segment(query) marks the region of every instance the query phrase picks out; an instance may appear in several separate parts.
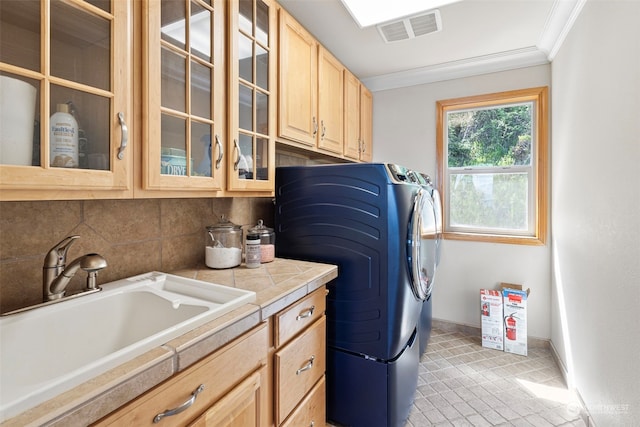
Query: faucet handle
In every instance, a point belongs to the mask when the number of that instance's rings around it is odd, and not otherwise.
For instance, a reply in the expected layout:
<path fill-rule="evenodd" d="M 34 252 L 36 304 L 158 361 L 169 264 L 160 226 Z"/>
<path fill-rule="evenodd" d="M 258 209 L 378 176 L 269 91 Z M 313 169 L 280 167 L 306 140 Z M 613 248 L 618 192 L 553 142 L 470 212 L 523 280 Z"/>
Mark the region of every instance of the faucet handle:
<path fill-rule="evenodd" d="M 105 259 L 100 255 L 95 253 L 85 254 L 79 267 L 88 273 L 86 284 L 86 290 L 97 289 L 97 275 L 98 271 L 103 269 L 107 267 L 107 263 Z"/>
<path fill-rule="evenodd" d="M 67 252 L 69 248 L 75 241 L 81 237 L 78 235 L 72 235 L 66 237 L 52 248 L 50 249 L 45 258 L 44 263 L 44 267 L 49 268 L 54 267 L 58 267 L 63 266 L 66 262 L 66 258 Z"/>

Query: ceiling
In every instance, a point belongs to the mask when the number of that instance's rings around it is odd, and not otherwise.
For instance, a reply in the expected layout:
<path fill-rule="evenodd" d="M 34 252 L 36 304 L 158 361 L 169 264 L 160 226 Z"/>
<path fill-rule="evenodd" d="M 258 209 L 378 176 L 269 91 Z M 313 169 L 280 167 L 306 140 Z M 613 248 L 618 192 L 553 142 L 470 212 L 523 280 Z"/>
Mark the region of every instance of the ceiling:
<path fill-rule="evenodd" d="M 387 43 L 383 39 L 375 26 L 360 28 L 340 0 L 278 0 L 281 5 L 371 90 L 375 91 L 543 64 L 551 61 L 583 4 L 585 0 L 464 0 L 438 8 L 442 24 L 440 31 L 405 40 Z"/>

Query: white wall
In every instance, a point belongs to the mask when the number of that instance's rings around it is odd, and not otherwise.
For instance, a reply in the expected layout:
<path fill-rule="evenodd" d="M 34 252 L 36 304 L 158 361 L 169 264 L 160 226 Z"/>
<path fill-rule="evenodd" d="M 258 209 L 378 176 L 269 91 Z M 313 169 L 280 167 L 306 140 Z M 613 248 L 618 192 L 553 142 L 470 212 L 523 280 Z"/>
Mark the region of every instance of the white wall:
<path fill-rule="evenodd" d="M 640 79 L 640 1 L 588 1 L 584 7 L 552 64 L 552 241 L 554 261 L 552 343 L 564 360 L 572 380 L 598 427 L 639 425 L 640 416 Z"/>
<path fill-rule="evenodd" d="M 480 327 L 479 288 L 494 288 L 501 282 L 519 283 L 532 289 L 529 301 L 529 336 L 550 339 L 550 291 L 550 246 L 529 246 L 450 241 L 444 241 L 442 258 L 434 290 L 433 318 Z M 374 93 L 374 117 L 373 144 L 374 160 L 395 163 L 427 173 L 436 179 L 436 101 L 445 99 L 524 88 L 550 85 L 550 67 L 545 65 L 461 79 L 452 80 Z"/>

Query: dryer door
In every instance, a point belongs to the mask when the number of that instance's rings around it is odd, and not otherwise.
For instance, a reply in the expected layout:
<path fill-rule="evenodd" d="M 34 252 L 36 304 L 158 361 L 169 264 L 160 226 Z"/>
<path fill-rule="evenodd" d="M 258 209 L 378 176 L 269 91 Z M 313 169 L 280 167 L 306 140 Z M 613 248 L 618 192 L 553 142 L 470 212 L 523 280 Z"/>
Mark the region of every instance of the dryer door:
<path fill-rule="evenodd" d="M 442 244 L 442 230 L 443 226 L 442 219 L 442 208 L 440 196 L 438 190 L 434 188 L 432 192 L 432 197 L 435 215 L 436 225 L 436 266 L 439 265 L 441 256 Z"/>
<path fill-rule="evenodd" d="M 412 290 L 418 299 L 423 300 L 427 298 L 431 292 L 437 264 L 438 241 L 439 237 L 436 222 L 436 216 L 432 197 L 429 192 L 422 188 L 417 193 L 414 199 L 414 205 L 411 219 L 409 224 L 408 253 L 408 265 L 410 273 Z"/>

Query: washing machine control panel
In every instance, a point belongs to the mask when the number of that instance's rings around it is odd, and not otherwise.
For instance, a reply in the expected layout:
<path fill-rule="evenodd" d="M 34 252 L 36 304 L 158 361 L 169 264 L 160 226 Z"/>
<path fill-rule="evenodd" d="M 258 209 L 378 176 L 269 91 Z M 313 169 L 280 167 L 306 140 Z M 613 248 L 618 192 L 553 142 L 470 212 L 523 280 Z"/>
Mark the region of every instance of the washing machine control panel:
<path fill-rule="evenodd" d="M 388 169 L 392 179 L 397 182 L 423 185 L 430 184 L 430 177 L 425 174 L 416 172 L 402 166 L 394 164 L 387 164 Z"/>

